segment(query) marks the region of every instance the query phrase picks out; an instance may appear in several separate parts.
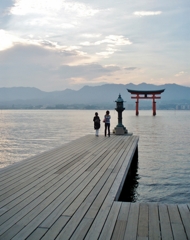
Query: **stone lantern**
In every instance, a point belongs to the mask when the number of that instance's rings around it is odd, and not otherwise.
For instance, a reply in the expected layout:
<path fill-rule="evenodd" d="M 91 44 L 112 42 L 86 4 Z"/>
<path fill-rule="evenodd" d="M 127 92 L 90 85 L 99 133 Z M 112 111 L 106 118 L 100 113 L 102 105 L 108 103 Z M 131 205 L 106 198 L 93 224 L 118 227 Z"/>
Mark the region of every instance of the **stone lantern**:
<path fill-rule="evenodd" d="M 118 125 L 114 128 L 113 133 L 115 133 L 117 135 L 127 134 L 128 133 L 127 129 L 123 126 L 122 121 L 122 112 L 126 109 L 123 106 L 123 102 L 124 102 L 120 94 L 119 93 L 118 99 L 114 102 L 116 102 L 116 107 L 115 109 L 118 113 Z"/>

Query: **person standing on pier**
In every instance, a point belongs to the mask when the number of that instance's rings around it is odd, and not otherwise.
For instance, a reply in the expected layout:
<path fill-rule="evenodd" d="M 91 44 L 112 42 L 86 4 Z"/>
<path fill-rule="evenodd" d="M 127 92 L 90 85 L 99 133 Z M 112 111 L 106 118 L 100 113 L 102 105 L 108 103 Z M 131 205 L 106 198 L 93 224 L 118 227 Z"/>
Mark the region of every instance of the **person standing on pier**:
<path fill-rule="evenodd" d="M 95 115 L 93 119 L 94 123 L 94 128 L 96 131 L 96 136 L 100 136 L 97 134 L 99 134 L 100 124 L 100 119 L 97 112 L 95 112 Z"/>
<path fill-rule="evenodd" d="M 104 117 L 105 129 L 105 137 L 107 133 L 108 130 L 108 135 L 110 138 L 110 120 L 111 118 L 110 113 L 107 109 L 106 114 Z"/>

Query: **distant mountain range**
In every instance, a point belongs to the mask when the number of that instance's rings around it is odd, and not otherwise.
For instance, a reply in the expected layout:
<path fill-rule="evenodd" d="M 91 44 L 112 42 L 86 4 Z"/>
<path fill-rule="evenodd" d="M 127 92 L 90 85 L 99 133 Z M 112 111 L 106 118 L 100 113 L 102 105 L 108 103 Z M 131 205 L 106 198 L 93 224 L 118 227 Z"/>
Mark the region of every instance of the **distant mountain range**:
<path fill-rule="evenodd" d="M 161 95 L 161 99 L 157 101 L 159 101 L 162 103 L 190 103 L 190 87 L 183 86 L 174 84 L 156 85 L 143 83 L 136 85 L 131 83 L 126 85 L 120 84 L 107 84 L 99 86 L 85 86 L 78 91 L 74 90 L 67 89 L 62 91 L 58 91 L 48 92 L 42 91 L 36 88 L 24 87 L 0 88 L 0 106 L 11 105 L 49 105 L 62 104 L 69 105 L 73 104 L 98 105 L 98 106 L 113 103 L 117 98 L 120 93 L 124 101 L 127 101 L 127 103 L 131 103 L 136 100 L 131 99 L 131 94 L 126 89 L 143 90 L 149 90 L 166 89 Z"/>

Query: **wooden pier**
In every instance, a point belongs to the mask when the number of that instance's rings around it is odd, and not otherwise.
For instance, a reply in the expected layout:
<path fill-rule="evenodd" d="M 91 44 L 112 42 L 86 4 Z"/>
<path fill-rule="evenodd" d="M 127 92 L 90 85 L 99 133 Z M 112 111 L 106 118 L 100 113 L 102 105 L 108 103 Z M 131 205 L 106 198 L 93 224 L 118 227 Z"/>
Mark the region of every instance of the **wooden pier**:
<path fill-rule="evenodd" d="M 5 240 L 12 239 L 16 240 L 28 239 L 30 240 L 47 239 L 51 240 L 56 239 L 87 239 L 91 240 L 102 239 L 102 240 L 111 239 L 143 240 L 148 239 L 177 239 L 181 240 L 190 239 L 190 205 L 169 205 L 153 203 L 130 203 L 118 201 L 120 193 L 134 156 L 137 150 L 138 140 L 137 136 L 113 135 L 110 137 L 88 135 L 62 146 L 8 167 L 0 170 L 0 239 Z"/>

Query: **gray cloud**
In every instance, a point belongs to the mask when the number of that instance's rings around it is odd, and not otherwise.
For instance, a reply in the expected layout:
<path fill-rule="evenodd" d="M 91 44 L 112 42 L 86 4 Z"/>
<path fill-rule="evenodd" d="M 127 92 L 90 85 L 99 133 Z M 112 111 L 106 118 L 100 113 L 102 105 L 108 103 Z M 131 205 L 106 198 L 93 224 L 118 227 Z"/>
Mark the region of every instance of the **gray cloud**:
<path fill-rule="evenodd" d="M 24 67 L 24 65 L 37 64 L 43 65 L 47 64 L 47 65 L 51 63 L 51 64 L 56 66 L 61 64 L 66 63 L 73 61 L 73 58 L 78 59 L 76 58 L 80 59 L 82 57 L 74 50 L 70 50 L 70 51 L 62 49 L 49 48 L 45 48 L 40 46 L 35 45 L 17 44 L 14 47 L 7 49 L 3 51 L 0 51 L 0 63 L 4 65 L 5 62 L 10 65 L 13 64 L 19 65 L 21 63 Z"/>
<path fill-rule="evenodd" d="M 117 71 L 121 69 L 120 68 L 116 66 L 112 66 L 104 67 L 99 64 L 93 63 L 95 64 L 87 64 L 75 66 L 71 66 L 65 65 L 60 67 L 58 71 L 64 78 L 76 78 L 81 77 L 90 80 L 106 75 L 108 76 L 112 73 Z"/>
<path fill-rule="evenodd" d="M 53 82 L 59 81 L 65 77 L 63 75 L 62 78 L 56 76 L 61 74 L 58 73 L 60 72 L 56 72 L 62 64 L 67 64 L 74 61 L 79 60 L 82 58 L 76 51 L 56 50 L 49 49 L 38 46 L 30 45 L 22 45 L 18 44 L 11 48 L 0 52 L 0 86 L 5 86 L 9 87 L 14 86 L 34 86 L 38 87 L 42 89 L 49 84 L 51 86 Z M 63 84 L 62 82 L 62 88 L 64 89 Z"/>
<path fill-rule="evenodd" d="M 62 90 L 66 87 L 71 87 L 73 83 L 71 79 L 76 78 L 81 78 L 86 81 L 90 81 L 99 77 L 104 76 L 108 76 L 115 72 L 120 70 L 120 68 L 116 66 L 108 66 L 104 67 L 101 65 L 96 63 L 86 64 L 79 64 L 75 66 L 70 66 L 69 63 L 72 63 L 78 59 L 79 60 L 83 58 L 74 50 L 70 51 L 63 50 L 61 51 L 54 48 L 53 49 L 45 48 L 39 46 L 29 45 L 22 45 L 18 44 L 11 48 L 0 52 L 0 85 L 8 87 L 15 86 L 34 86 L 39 88 L 48 90 L 54 88 L 56 85 L 55 91 L 58 85 Z"/>
<path fill-rule="evenodd" d="M 123 68 L 128 71 L 132 71 L 137 69 L 137 67 L 125 67 L 127 68 Z"/>

